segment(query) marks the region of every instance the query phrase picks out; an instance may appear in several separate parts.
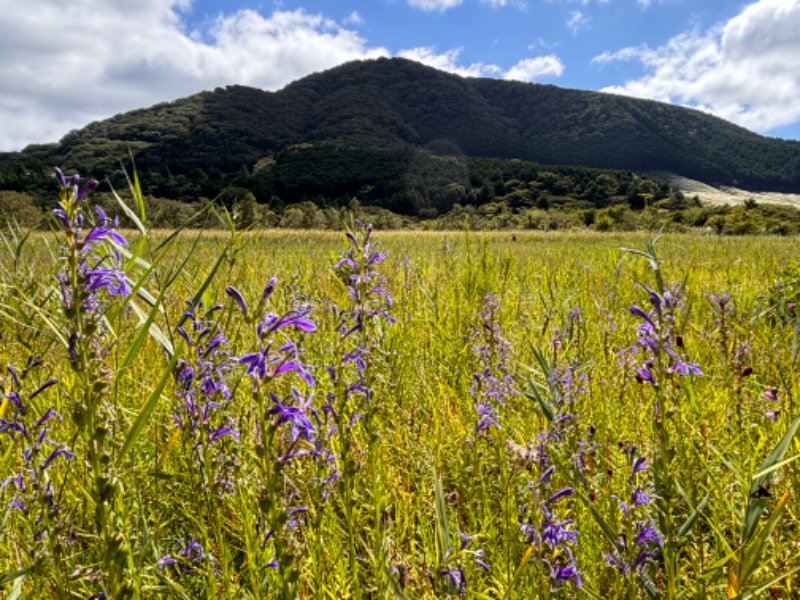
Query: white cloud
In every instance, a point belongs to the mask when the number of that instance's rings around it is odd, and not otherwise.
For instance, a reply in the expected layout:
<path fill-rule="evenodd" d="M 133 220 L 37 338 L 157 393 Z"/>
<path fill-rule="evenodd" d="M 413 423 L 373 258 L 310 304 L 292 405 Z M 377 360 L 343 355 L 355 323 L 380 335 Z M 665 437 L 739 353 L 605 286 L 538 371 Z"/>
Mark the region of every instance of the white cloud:
<path fill-rule="evenodd" d="M 518 8 L 522 9 L 526 8 L 526 3 L 521 0 L 481 0 L 482 3 L 487 4 L 495 8 L 500 8 L 508 6 L 514 6 Z"/>
<path fill-rule="evenodd" d="M 360 14 L 356 11 L 353 11 L 350 15 L 343 20 L 343 24 L 348 25 L 363 25 L 364 21 Z"/>
<path fill-rule="evenodd" d="M 219 15 L 194 26 L 188 25 L 193 0 L 138 0 L 134 2 L 111 2 L 96 0 L 63 3 L 58 0 L 28 0 L 24 3 L 6 3 L 0 25 L 0 78 L 0 151 L 16 150 L 30 143 L 54 142 L 73 129 L 118 113 L 182 97 L 219 86 L 242 83 L 273 91 L 300 77 L 350 61 L 391 55 L 387 49 L 370 44 L 352 28 L 362 17 L 355 11 L 341 23 L 303 10 L 275 12 L 266 16 L 250 9 Z M 510 68 L 478 62 L 463 65 L 461 48 L 438 52 L 432 46 L 401 51 L 399 55 L 463 76 L 515 79 L 526 81 L 562 75 L 564 65 L 553 55 L 525 59 Z M 455 5 L 459 0 L 434 3 Z"/>
<path fill-rule="evenodd" d="M 474 63 L 467 66 L 459 66 L 458 61 L 462 48 L 451 49 L 439 54 L 434 47 L 419 47 L 401 50 L 398 56 L 419 62 L 437 69 L 467 77 L 484 77 L 495 76 L 501 73 L 502 69 L 495 65 L 489 65 L 482 63 Z"/>
<path fill-rule="evenodd" d="M 538 48 L 542 48 L 548 50 L 553 49 L 559 46 L 559 42 L 547 42 L 544 38 L 540 37 L 533 43 L 528 45 L 528 50 L 534 50 Z"/>
<path fill-rule="evenodd" d="M 389 55 L 387 49 L 369 46 L 357 33 L 321 16 L 302 11 L 276 12 L 267 17 L 249 9 L 215 18 L 204 30 L 186 31 L 185 11 L 190 10 L 190 0 L 138 0 L 134 2 L 107 2 L 102 0 L 62 3 L 55 0 L 28 0 L 23 3 L 5 3 L 0 27 L 0 66 L 0 80 L 4 81 L 0 95 L 0 150 L 17 149 L 30 142 L 51 142 L 72 129 L 114 114 L 235 82 L 274 90 L 310 72 L 323 70 L 347 61 Z"/>
<path fill-rule="evenodd" d="M 573 34 L 575 34 L 581 29 L 588 28 L 591 18 L 586 16 L 585 14 L 577 10 L 571 12 L 566 24 Z"/>
<path fill-rule="evenodd" d="M 603 91 L 656 99 L 697 107 L 754 130 L 765 131 L 800 120 L 800 30 L 800 0 L 761 0 L 747 6 L 735 17 L 704 32 L 695 30 L 675 37 L 662 47 L 652 49 L 647 46 L 630 47 L 596 56 L 592 62 L 603 64 L 615 61 L 639 61 L 645 70 L 644 76 L 621 85 L 608 87 Z"/>
<path fill-rule="evenodd" d="M 407 0 L 408 4 L 413 7 L 419 8 L 426 11 L 437 11 L 442 12 L 460 5 L 464 0 Z"/>
<path fill-rule="evenodd" d="M 523 59 L 506 71 L 498 65 L 482 63 L 473 63 L 467 66 L 459 65 L 459 59 L 462 49 L 457 47 L 440 53 L 433 47 L 420 47 L 400 51 L 398 56 L 419 62 L 438 69 L 466 77 L 498 77 L 508 80 L 516 80 L 530 82 L 547 77 L 558 77 L 562 75 L 564 67 L 559 58 L 554 55 Z"/>
<path fill-rule="evenodd" d="M 563 74 L 564 66 L 558 57 L 554 55 L 547 55 L 533 58 L 523 59 L 503 74 L 503 79 L 531 82 L 547 77 L 559 77 Z"/>

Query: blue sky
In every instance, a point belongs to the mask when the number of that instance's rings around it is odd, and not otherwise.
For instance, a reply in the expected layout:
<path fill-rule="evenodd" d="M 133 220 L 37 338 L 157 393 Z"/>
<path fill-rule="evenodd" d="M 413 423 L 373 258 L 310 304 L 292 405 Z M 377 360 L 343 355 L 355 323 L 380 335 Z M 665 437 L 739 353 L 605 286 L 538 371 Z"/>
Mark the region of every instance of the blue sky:
<path fill-rule="evenodd" d="M 77 0 L 67 3 L 57 0 L 0 0 L 0 79 L 0 151 L 20 149 L 28 144 L 55 141 L 69 131 L 114 114 L 234 83 L 276 90 L 298 78 L 351 60 L 401 55 L 459 75 L 512 79 L 639 96 L 700 108 L 763 134 L 800 140 L 800 0 L 311 0 Z"/>

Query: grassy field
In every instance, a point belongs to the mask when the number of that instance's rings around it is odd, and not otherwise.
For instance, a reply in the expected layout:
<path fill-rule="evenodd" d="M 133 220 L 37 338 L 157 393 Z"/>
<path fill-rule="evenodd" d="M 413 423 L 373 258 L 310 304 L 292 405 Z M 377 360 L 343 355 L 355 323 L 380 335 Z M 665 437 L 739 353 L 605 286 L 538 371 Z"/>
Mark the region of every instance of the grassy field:
<path fill-rule="evenodd" d="M 655 243 L 645 234 L 397 233 L 354 228 L 350 238 L 330 232 L 120 234 L 100 216 L 85 226 L 76 215 L 89 209 L 62 192 L 63 215 L 51 235 L 6 234 L 0 297 L 4 399 L 0 412 L 0 516 L 0 590 L 9 598 L 447 598 L 797 598 L 799 462 L 797 384 L 800 279 L 795 238 L 663 236 Z"/>

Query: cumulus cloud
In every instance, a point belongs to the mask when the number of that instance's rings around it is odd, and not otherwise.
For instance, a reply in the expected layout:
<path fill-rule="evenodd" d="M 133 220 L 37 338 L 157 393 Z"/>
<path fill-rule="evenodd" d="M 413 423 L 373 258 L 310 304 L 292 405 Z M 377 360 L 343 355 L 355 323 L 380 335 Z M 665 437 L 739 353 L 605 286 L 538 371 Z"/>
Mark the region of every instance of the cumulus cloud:
<path fill-rule="evenodd" d="M 465 66 L 459 65 L 459 59 L 462 49 L 457 47 L 440 53 L 433 47 L 421 47 L 402 50 L 398 55 L 441 70 L 467 77 L 500 77 L 504 79 L 531 82 L 548 77 L 558 77 L 563 74 L 564 66 L 557 56 L 551 55 L 523 59 L 510 68 L 506 70 L 495 64 L 475 63 Z"/>
<path fill-rule="evenodd" d="M 547 55 L 533 58 L 523 59 L 504 73 L 503 78 L 509 80 L 516 80 L 520 81 L 531 82 L 548 77 L 559 77 L 563 74 L 564 66 L 558 57 L 554 55 Z"/>
<path fill-rule="evenodd" d="M 7 3 L 0 26 L 0 55 L 14 59 L 0 61 L 0 80 L 4 81 L 0 101 L 0 150 L 18 149 L 29 142 L 53 142 L 72 128 L 118 113 L 235 82 L 275 90 L 301 76 L 352 60 L 389 55 L 387 49 L 371 46 L 355 32 L 321 16 L 299 11 L 278 11 L 267 17 L 249 9 L 212 19 L 202 31 L 186 29 L 186 11 L 192 9 L 189 0 L 138 0 L 134 2 L 106 2 L 102 0 L 62 3 L 55 0 L 29 0 L 23 3 Z"/>
<path fill-rule="evenodd" d="M 499 66 L 483 63 L 473 63 L 467 66 L 459 66 L 459 57 L 463 48 L 455 48 L 440 53 L 433 47 L 420 47 L 401 50 L 397 55 L 444 71 L 467 77 L 486 77 L 499 75 L 502 71 Z"/>
<path fill-rule="evenodd" d="M 408 4 L 413 7 L 428 11 L 437 11 L 442 12 L 460 5 L 464 0 L 407 0 Z"/>
<path fill-rule="evenodd" d="M 5 5 L 0 29 L 0 81 L 0 151 L 17 150 L 30 143 L 55 142 L 70 130 L 115 114 L 230 84 L 245 84 L 273 91 L 300 77 L 350 61 L 392 55 L 387 49 L 367 42 L 355 29 L 362 17 L 355 11 L 339 22 L 301 10 L 277 11 L 265 16 L 253 10 L 241 10 L 200 21 L 192 18 L 193 0 L 138 0 L 134 2 L 111 2 L 97 0 L 63 3 L 56 0 L 28 0 Z M 527 81 L 560 76 L 564 67 L 555 55 L 526 58 L 510 68 L 478 62 L 464 63 L 460 47 L 439 53 L 432 47 L 405 49 L 399 55 L 463 76 L 507 78 Z M 455 6 L 460 0 L 415 0 L 422 5 Z"/>
<path fill-rule="evenodd" d="M 593 59 L 593 63 L 602 64 L 618 61 L 636 61 L 642 65 L 645 75 L 619 86 L 607 87 L 604 91 L 654 99 L 687 105 L 702 109 L 754 130 L 766 131 L 800 120 L 800 26 L 800 0 L 761 0 L 745 7 L 737 16 L 706 31 L 695 30 L 672 38 L 663 46 L 656 48 L 643 45 L 600 54 Z"/>

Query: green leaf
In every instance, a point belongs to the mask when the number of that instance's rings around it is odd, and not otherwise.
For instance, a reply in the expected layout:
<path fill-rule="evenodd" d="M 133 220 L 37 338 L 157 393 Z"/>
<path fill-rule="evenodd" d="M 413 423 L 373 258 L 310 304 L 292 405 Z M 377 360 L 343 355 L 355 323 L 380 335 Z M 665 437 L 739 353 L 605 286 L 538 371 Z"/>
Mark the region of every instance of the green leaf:
<path fill-rule="evenodd" d="M 117 458 L 117 462 L 120 462 L 124 457 L 133 447 L 143 431 L 151 415 L 157 404 L 163 390 L 173 374 L 174 368 L 183 350 L 183 343 L 181 343 L 173 354 L 170 363 L 164 371 L 161 378 L 149 397 L 140 410 L 127 435 Z"/>
<path fill-rule="evenodd" d="M 773 467 L 782 461 L 784 456 L 800 426 L 800 415 L 792 421 L 787 432 L 774 449 L 757 470 L 757 475 L 753 477 L 748 496 L 748 501 L 744 519 L 741 539 L 742 545 L 747 545 L 752 539 L 767 502 L 766 498 L 755 497 L 757 492 L 765 486 L 774 472 Z"/>
<path fill-rule="evenodd" d="M 107 179 L 108 184 L 111 188 L 112 194 L 117 202 L 120 206 L 127 217 L 131 220 L 142 235 L 147 235 L 147 231 L 145 226 L 138 216 L 122 199 Z"/>
<path fill-rule="evenodd" d="M 680 540 L 684 538 L 692 529 L 699 515 L 705 507 L 711 496 L 710 491 L 702 500 L 680 528 L 677 535 L 677 539 Z"/>
<path fill-rule="evenodd" d="M 127 351 L 119 370 L 123 371 L 130 366 L 141 348 L 145 339 L 148 334 L 155 339 L 170 356 L 172 356 L 174 349 L 172 342 L 158 325 L 153 322 L 160 311 L 163 294 L 163 290 L 157 304 L 153 305 L 146 316 L 145 313 L 137 303 L 131 301 L 130 306 L 136 314 L 140 322 L 140 329 Z"/>
<path fill-rule="evenodd" d="M 740 572 L 739 579 L 740 586 L 744 587 L 751 576 L 757 569 L 767 541 L 776 527 L 789 496 L 789 492 L 786 491 L 778 502 L 768 520 L 758 533 L 753 542 L 747 549 L 742 561 L 739 571 Z"/>
<path fill-rule="evenodd" d="M 12 589 L 6 599 L 7 600 L 19 600 L 22 596 L 22 588 L 24 581 L 25 577 L 24 575 L 17 578 L 14 582 Z"/>
<path fill-rule="evenodd" d="M 536 401 L 542 409 L 542 411 L 548 422 L 552 422 L 554 418 L 554 410 L 541 394 L 538 388 L 538 384 L 532 380 L 527 374 L 525 378 L 529 386 L 529 391 L 523 391 L 523 395 L 528 398 Z"/>
<path fill-rule="evenodd" d="M 212 282 L 219 268 L 227 255 L 233 240 L 231 239 L 222 250 L 212 268 L 209 272 L 202 284 L 195 293 L 191 301 L 196 305 L 201 301 L 205 292 Z M 188 315 L 185 312 L 176 326 L 180 326 L 188 319 Z"/>
<path fill-rule="evenodd" d="M 745 600 L 758 595 L 772 587 L 784 579 L 800 571 L 800 567 L 796 567 L 775 577 L 767 582 L 734 598 L 733 600 Z"/>
<path fill-rule="evenodd" d="M 445 558 L 451 554 L 452 549 L 450 535 L 449 520 L 446 501 L 441 480 L 434 467 L 433 471 L 434 483 L 434 502 L 436 517 L 437 533 L 441 555 L 437 558 L 442 564 Z"/>
<path fill-rule="evenodd" d="M 0 585 L 2 585 L 16 580 L 27 575 L 27 574 L 31 572 L 31 567 L 27 567 L 22 569 L 8 573 L 0 574 Z"/>
<path fill-rule="evenodd" d="M 787 459 L 783 460 L 760 472 L 753 476 L 753 478 L 757 478 L 766 475 L 768 475 L 774 471 L 800 458 L 800 453 Z"/>

